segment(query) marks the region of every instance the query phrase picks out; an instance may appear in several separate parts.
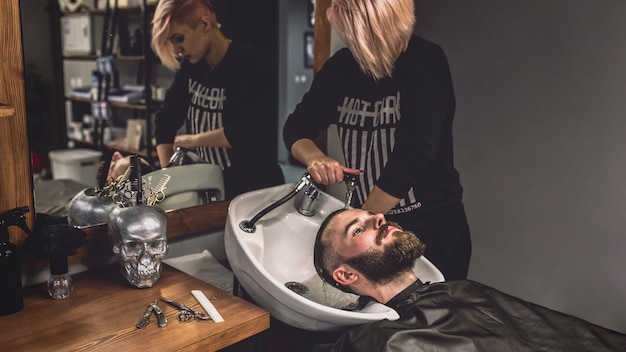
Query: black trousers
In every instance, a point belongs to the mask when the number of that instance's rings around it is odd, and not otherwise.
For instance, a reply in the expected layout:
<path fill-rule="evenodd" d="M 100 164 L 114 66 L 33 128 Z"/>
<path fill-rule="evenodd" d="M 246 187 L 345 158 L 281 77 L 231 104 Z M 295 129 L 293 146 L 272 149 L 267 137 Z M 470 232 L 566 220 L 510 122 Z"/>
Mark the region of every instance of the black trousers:
<path fill-rule="evenodd" d="M 463 279 L 467 278 L 472 249 L 470 232 L 463 204 L 459 202 L 454 204 L 425 210 L 421 208 L 407 213 L 394 215 L 387 215 L 385 219 L 396 222 L 406 230 L 414 232 L 421 241 L 427 245 L 424 256 L 436 266 L 443 274 L 446 281 Z"/>

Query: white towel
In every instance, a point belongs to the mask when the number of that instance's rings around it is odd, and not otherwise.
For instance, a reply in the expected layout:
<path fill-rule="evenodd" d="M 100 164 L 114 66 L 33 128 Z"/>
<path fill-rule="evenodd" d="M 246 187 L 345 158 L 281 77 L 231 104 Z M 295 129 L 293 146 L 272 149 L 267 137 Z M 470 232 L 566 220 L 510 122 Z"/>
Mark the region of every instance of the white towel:
<path fill-rule="evenodd" d="M 233 285 L 234 277 L 232 272 L 225 267 L 206 249 L 200 253 L 185 255 L 172 258 L 164 259 L 163 262 L 194 277 L 210 284 L 217 288 L 229 293 L 233 293 Z"/>

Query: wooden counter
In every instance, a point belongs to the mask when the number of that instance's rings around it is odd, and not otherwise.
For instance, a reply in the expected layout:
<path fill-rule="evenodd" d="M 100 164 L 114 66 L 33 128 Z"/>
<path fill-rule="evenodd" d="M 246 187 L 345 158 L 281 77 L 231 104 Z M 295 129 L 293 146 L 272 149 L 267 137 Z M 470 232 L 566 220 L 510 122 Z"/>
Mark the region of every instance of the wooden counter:
<path fill-rule="evenodd" d="M 160 278 L 152 288 L 139 289 L 130 284 L 119 271 L 118 264 L 73 275 L 74 291 L 68 299 L 54 300 L 48 296 L 45 284 L 24 288 L 24 309 L 14 314 L 0 317 L 0 349 L 6 351 L 206 351 L 219 350 L 268 329 L 270 324 L 270 316 L 268 312 L 244 300 L 220 290 L 165 264 Z M 194 309 L 204 311 L 190 292 L 193 288 L 202 290 L 223 317 L 225 322 L 197 321 L 179 322 L 177 318 L 179 310 L 159 300 L 158 304 L 168 319 L 167 327 L 159 328 L 154 313 L 145 329 L 139 329 L 135 326 L 152 301 L 165 297 L 185 304 Z"/>

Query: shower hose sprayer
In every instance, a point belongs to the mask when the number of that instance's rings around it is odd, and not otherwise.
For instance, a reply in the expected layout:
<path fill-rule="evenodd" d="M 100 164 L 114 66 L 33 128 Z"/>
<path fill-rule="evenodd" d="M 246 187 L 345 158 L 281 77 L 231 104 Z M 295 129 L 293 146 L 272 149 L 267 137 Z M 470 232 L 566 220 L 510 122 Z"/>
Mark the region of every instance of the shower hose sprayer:
<path fill-rule="evenodd" d="M 315 213 L 316 203 L 319 196 L 319 191 L 310 174 L 307 172 L 302 175 L 300 180 L 290 192 L 282 198 L 263 209 L 250 220 L 244 220 L 239 223 L 240 229 L 248 233 L 254 233 L 256 229 L 255 225 L 260 219 L 298 194 L 301 190 L 306 189 L 304 197 L 297 207 L 299 213 L 306 216 L 313 216 Z M 349 208 L 352 198 L 352 196 L 357 184 L 356 175 L 344 173 L 344 178 L 347 188 L 345 200 L 345 208 Z"/>

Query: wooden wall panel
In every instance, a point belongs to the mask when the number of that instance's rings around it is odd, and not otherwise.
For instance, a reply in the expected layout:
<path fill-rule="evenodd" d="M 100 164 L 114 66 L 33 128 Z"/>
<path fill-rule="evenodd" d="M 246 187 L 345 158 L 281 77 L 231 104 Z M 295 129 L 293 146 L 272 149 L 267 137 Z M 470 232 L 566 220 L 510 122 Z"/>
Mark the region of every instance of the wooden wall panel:
<path fill-rule="evenodd" d="M 0 213 L 18 207 L 27 206 L 31 209 L 27 214 L 27 225 L 32 229 L 34 224 L 33 185 L 27 121 L 26 115 L 23 58 L 19 4 L 19 0 L 1 0 L 0 5 L 0 103 L 4 105 L 3 112 L 0 116 Z M 22 244 L 26 236 L 19 228 L 11 227 L 9 232 L 12 240 L 18 246 Z"/>

